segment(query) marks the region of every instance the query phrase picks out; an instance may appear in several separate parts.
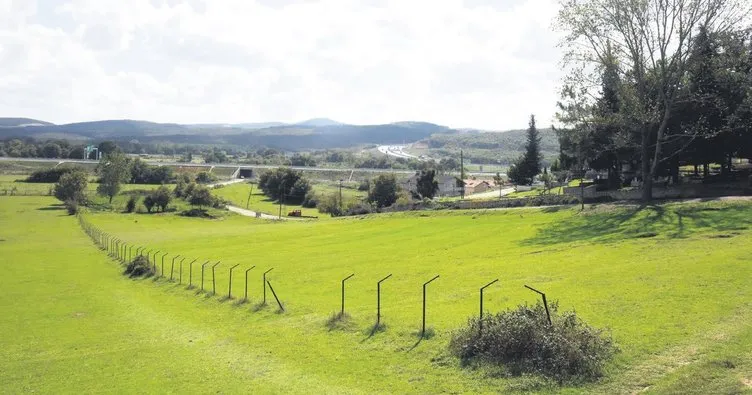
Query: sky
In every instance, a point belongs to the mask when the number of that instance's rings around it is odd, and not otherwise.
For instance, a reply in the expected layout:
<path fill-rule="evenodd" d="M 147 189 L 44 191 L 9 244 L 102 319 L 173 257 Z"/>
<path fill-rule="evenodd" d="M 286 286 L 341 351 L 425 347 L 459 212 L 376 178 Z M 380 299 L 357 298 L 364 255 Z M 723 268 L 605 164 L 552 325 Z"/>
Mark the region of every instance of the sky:
<path fill-rule="evenodd" d="M 527 128 L 529 114 L 535 114 L 541 127 L 551 124 L 562 76 L 557 38 L 550 26 L 559 6 L 554 0 L 127 0 L 0 0 L 0 117 L 28 117 L 56 123 L 109 119 L 135 119 L 159 122 L 194 123 L 294 122 L 323 116 L 351 124 L 376 124 L 400 121 L 425 121 L 453 127 L 498 130 Z"/>

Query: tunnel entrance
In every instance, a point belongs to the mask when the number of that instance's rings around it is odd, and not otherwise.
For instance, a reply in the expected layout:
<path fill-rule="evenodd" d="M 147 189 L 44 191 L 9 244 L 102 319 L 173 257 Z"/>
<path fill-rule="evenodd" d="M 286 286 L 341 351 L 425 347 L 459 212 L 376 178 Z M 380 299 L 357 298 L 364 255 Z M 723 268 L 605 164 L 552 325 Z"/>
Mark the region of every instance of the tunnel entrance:
<path fill-rule="evenodd" d="M 253 170 L 251 169 L 240 169 L 238 175 L 239 178 L 243 178 L 245 179 L 252 178 L 253 176 Z"/>

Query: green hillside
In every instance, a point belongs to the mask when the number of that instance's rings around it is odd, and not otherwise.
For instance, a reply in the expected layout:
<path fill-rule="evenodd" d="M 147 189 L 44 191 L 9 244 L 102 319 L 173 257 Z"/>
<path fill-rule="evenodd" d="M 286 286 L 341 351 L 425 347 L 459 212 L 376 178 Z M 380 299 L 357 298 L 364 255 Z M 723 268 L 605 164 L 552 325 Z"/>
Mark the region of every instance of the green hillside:
<path fill-rule="evenodd" d="M 47 197 L 0 197 L 0 250 L 4 291 L 0 296 L 0 382 L 5 392 L 153 392 L 157 387 L 171 392 L 338 393 L 536 392 L 605 393 L 737 393 L 748 388 L 752 373 L 752 267 L 747 263 L 752 249 L 752 203 L 669 204 L 645 208 L 600 206 L 582 212 L 572 209 L 539 209 L 395 214 L 299 223 L 275 223 L 231 215 L 219 220 L 192 219 L 171 215 L 88 213 L 86 220 L 125 241 L 168 252 L 167 265 L 176 253 L 202 262 L 221 262 L 216 271 L 217 295 L 186 288 L 188 268 L 183 269 L 183 285 L 163 279 L 131 280 L 121 275 L 122 267 L 93 245 L 73 218 Z M 445 349 L 452 332 L 477 312 L 478 287 L 497 277 L 501 283 L 486 291 L 486 308 L 491 312 L 538 300 L 525 283 L 543 290 L 564 309 L 575 309 L 589 324 L 608 328 L 621 351 L 600 382 L 567 388 L 549 387 L 530 377 L 506 377 L 462 367 Z M 354 272 L 347 284 L 347 308 L 353 322 L 343 330 L 328 330 L 326 320 L 340 308 L 340 280 Z M 428 324 L 437 335 L 421 342 L 416 335 L 421 315 L 421 284 L 435 275 L 441 277 L 428 287 Z M 286 310 L 282 314 L 270 305 L 261 307 L 261 272 L 273 268 L 268 277 Z M 375 317 L 376 281 L 391 272 L 382 296 L 385 331 L 369 336 Z M 248 303 L 240 304 L 245 270 L 251 266 Z M 236 263 L 232 300 L 227 300 L 228 269 Z M 200 266 L 193 266 L 193 284 L 199 284 Z M 211 276 L 207 270 L 205 288 L 211 290 Z"/>

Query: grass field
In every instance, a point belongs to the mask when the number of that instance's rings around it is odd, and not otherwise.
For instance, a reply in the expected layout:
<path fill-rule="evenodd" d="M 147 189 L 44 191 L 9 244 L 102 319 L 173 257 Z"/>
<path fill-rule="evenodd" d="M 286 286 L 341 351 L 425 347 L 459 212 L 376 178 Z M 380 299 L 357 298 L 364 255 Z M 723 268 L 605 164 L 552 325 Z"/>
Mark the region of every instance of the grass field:
<path fill-rule="evenodd" d="M 212 193 L 229 201 L 236 206 L 272 215 L 279 215 L 279 203 L 269 198 L 260 190 L 256 184 L 238 183 L 211 190 Z M 317 208 L 306 208 L 299 205 L 289 204 L 284 204 L 282 208 L 282 216 L 293 210 L 301 210 L 304 216 L 316 216 L 320 219 L 326 219 L 331 218 L 329 214 L 319 212 Z M 351 183 L 348 188 L 342 187 L 342 194 L 343 198 L 346 202 L 353 200 L 362 200 L 368 193 L 355 189 L 355 184 Z M 313 185 L 313 190 L 317 193 L 322 195 L 326 194 L 339 193 L 338 186 L 325 183 L 318 183 Z"/>
<path fill-rule="evenodd" d="M 752 203 L 718 202 L 637 207 L 594 206 L 582 212 L 572 209 L 538 209 L 404 213 L 297 223 L 273 223 L 231 215 L 217 221 L 166 215 L 87 213 L 86 220 L 125 241 L 169 252 L 167 263 L 176 254 L 211 262 L 221 261 L 216 273 L 217 296 L 162 279 L 130 280 L 121 275 L 122 268 L 96 248 L 71 218 L 49 197 L 0 197 L 0 252 L 4 291 L 0 296 L 0 384 L 5 392 L 126 392 L 383 393 L 498 392 L 634 393 L 646 389 L 648 393 L 737 393 L 752 390 L 752 272 Z M 466 370 L 444 350 L 453 330 L 477 313 L 478 287 L 497 277 L 501 283 L 486 291 L 486 309 L 496 311 L 537 300 L 523 285 L 535 286 L 597 327 L 608 327 L 621 350 L 601 382 L 566 388 L 542 386 L 536 379 L 499 377 L 482 370 Z M 347 308 L 353 319 L 343 330 L 328 330 L 325 322 L 340 306 L 340 280 L 353 272 L 356 276 L 347 282 Z M 419 342 L 421 284 L 437 274 L 442 276 L 428 287 L 428 324 L 437 334 Z M 269 279 L 287 311 L 279 314 L 272 305 L 261 307 L 261 272 L 270 268 Z M 375 318 L 376 281 L 391 272 L 394 276 L 383 284 L 383 311 L 386 331 L 368 335 Z M 250 272 L 249 304 L 227 299 L 228 269 L 237 263 L 232 289 L 236 297 L 244 291 L 243 271 L 256 264 Z M 206 287 L 211 290 L 211 276 L 207 270 Z M 201 271 L 194 265 L 194 285 Z"/>

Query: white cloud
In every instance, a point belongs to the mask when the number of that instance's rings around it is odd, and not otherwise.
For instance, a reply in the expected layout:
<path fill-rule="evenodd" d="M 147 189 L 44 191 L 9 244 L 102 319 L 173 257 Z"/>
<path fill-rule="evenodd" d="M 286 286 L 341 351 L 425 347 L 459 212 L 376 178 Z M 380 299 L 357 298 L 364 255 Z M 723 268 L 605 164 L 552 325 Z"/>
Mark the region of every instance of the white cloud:
<path fill-rule="evenodd" d="M 555 37 L 549 27 L 556 10 L 555 0 L 504 1 L 460 0 L 424 1 L 384 0 L 357 1 L 345 0 L 298 1 L 262 0 L 129 0 L 0 0 L 0 109 L 4 116 L 30 116 L 58 123 L 94 119 L 127 118 L 169 122 L 214 122 L 291 121 L 324 116 L 351 123 L 378 123 L 402 120 L 422 120 L 458 127 L 477 127 L 495 129 L 524 128 L 530 113 L 537 114 L 542 125 L 548 124 L 554 111 L 559 73 Z"/>

